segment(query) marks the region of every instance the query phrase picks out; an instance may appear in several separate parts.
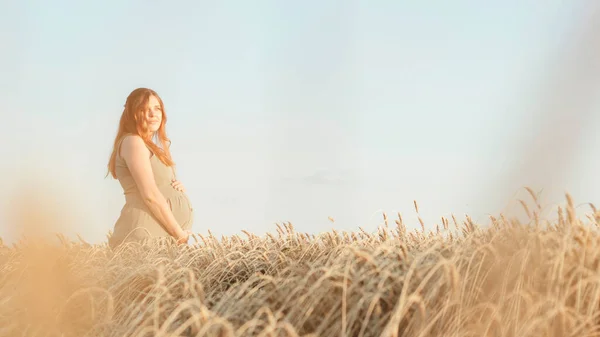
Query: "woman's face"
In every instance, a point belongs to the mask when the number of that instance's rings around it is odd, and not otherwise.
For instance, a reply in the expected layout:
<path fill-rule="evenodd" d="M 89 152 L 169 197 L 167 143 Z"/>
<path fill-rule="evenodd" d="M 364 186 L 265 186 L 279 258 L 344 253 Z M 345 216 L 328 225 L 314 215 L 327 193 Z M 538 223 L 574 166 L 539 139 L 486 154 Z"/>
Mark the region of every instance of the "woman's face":
<path fill-rule="evenodd" d="M 144 112 L 144 117 L 145 127 L 148 132 L 154 133 L 160 128 L 162 121 L 163 114 L 159 100 L 154 96 L 150 96 L 146 108 Z"/>

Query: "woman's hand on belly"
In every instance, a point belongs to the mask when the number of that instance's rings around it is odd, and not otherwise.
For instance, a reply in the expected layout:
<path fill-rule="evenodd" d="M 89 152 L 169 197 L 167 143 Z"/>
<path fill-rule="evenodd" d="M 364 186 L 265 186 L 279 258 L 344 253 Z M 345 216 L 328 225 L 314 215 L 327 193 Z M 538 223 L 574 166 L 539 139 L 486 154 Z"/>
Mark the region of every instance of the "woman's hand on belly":
<path fill-rule="evenodd" d="M 180 237 L 177 238 L 177 243 L 180 244 L 187 244 L 189 240 L 189 238 L 192 234 L 193 233 L 189 230 L 185 230 Z"/>
<path fill-rule="evenodd" d="M 175 189 L 181 192 L 185 192 L 185 188 L 184 187 L 181 183 L 181 182 L 175 179 L 173 179 L 171 183 L 171 186 Z"/>

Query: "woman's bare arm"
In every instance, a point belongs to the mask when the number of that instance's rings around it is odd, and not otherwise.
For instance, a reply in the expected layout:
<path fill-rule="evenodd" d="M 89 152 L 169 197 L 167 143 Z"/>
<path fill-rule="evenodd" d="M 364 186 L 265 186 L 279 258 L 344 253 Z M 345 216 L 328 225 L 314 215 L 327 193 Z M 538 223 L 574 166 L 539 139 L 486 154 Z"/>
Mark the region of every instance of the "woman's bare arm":
<path fill-rule="evenodd" d="M 166 200 L 158 188 L 155 181 L 150 161 L 150 151 L 146 146 L 143 140 L 138 136 L 127 136 L 123 141 L 121 147 L 121 156 L 125 161 L 138 187 L 140 193 L 144 201 L 152 213 L 165 228 L 167 232 L 178 240 L 181 239 L 187 241 L 187 233 L 181 229 L 170 208 Z"/>

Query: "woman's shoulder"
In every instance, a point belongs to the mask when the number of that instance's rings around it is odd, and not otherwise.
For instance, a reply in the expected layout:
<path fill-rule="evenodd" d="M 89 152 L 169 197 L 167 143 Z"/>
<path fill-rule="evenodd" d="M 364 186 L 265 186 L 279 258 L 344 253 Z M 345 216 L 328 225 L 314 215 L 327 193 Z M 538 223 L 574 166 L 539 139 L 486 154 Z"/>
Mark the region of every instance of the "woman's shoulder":
<path fill-rule="evenodd" d="M 122 137 L 121 143 L 121 154 L 141 151 L 145 153 L 150 151 L 144 141 L 139 135 L 133 134 L 127 134 Z"/>
<path fill-rule="evenodd" d="M 121 143 L 124 144 L 122 145 L 139 147 L 140 146 L 145 147 L 145 143 L 141 136 L 140 136 L 136 134 L 131 134 L 129 133 L 122 136 L 122 138 Z"/>

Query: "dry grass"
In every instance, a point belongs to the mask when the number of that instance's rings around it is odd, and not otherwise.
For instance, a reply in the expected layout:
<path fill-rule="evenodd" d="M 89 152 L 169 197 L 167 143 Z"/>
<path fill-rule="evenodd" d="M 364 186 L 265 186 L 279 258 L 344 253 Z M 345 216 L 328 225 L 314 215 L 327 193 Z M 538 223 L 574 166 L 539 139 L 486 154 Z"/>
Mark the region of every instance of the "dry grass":
<path fill-rule="evenodd" d="M 467 217 L 463 222 L 445 219 L 431 231 L 407 231 L 400 214 L 393 229 L 387 216 L 377 233 L 332 231 L 317 236 L 296 232 L 291 224 L 277 225 L 277 233 L 261 237 L 245 232 L 243 236 L 221 237 L 195 235 L 196 243 L 180 248 L 171 244 L 129 245 L 114 253 L 104 245 L 91 245 L 84 242 L 72 242 L 62 237 L 60 244 L 25 239 L 11 247 L 0 246 L 0 335 L 7 336 L 341 336 L 600 336 L 600 237 L 598 230 L 600 215 L 592 206 L 593 213 L 584 220 L 577 219 L 572 200 L 568 196 L 565 211 L 559 210 L 559 220 L 552 224 L 539 219 L 539 202 L 530 209 L 523 203 L 531 219 L 530 223 L 519 223 L 501 216 L 483 229 Z"/>

